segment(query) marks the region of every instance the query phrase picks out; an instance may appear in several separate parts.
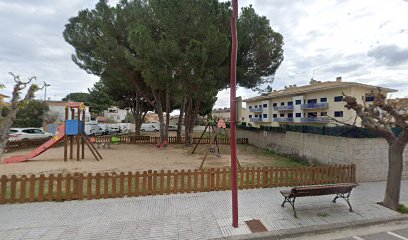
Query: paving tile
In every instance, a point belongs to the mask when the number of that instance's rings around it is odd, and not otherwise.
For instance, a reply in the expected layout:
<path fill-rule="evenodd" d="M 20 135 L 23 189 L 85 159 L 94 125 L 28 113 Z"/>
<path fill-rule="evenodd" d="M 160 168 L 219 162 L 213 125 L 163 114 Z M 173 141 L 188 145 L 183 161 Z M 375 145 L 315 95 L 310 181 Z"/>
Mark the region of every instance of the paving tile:
<path fill-rule="evenodd" d="M 232 228 L 230 191 L 167 195 L 81 201 L 53 202 L 47 202 L 27 204 L 0 205 L 0 239 L 114 239 L 209 239 L 251 233 L 244 222 L 253 219 L 259 219 L 269 231 L 341 222 L 348 222 L 365 219 L 373 219 L 388 216 L 393 216 L 399 214 L 375 203 L 381 200 L 385 184 L 381 182 L 375 183 L 363 183 L 352 193 L 351 202 L 354 212 L 350 213 L 346 204 L 342 200 L 335 204 L 331 203 L 332 196 L 301 198 L 295 203 L 299 218 L 293 218 L 293 211 L 290 206 L 281 207 L 282 197 L 279 192 L 282 188 L 239 190 L 239 229 Z M 404 180 L 401 189 L 406 190 L 401 193 L 401 202 L 408 202 L 408 181 Z"/>

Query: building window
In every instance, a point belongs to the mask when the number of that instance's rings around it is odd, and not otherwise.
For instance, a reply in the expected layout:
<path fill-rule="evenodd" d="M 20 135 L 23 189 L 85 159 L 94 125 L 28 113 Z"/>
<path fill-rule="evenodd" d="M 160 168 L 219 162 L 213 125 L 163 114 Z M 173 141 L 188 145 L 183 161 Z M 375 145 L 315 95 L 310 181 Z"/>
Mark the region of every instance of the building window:
<path fill-rule="evenodd" d="M 282 113 L 281 112 L 280 117 L 285 117 L 285 115 L 286 114 Z"/>
<path fill-rule="evenodd" d="M 335 117 L 343 117 L 343 111 L 335 111 L 334 114 Z"/>
<path fill-rule="evenodd" d="M 267 104 L 263 104 L 263 108 L 267 108 Z"/>
<path fill-rule="evenodd" d="M 317 112 L 309 112 L 308 114 L 307 112 L 307 117 L 310 118 L 316 118 L 317 116 Z"/>
<path fill-rule="evenodd" d="M 338 96 L 334 97 L 334 102 L 339 102 L 343 101 L 343 96 Z"/>
<path fill-rule="evenodd" d="M 327 98 L 326 97 L 324 98 L 320 98 L 320 102 L 327 102 Z"/>
<path fill-rule="evenodd" d="M 368 102 L 373 102 L 375 99 L 375 97 L 371 95 L 366 95 L 365 97 L 365 101 Z"/>
<path fill-rule="evenodd" d="M 320 115 L 323 116 L 327 116 L 327 112 L 321 112 Z"/>
<path fill-rule="evenodd" d="M 301 118 L 301 113 L 297 113 L 294 115 L 298 118 Z"/>
<path fill-rule="evenodd" d="M 295 103 L 296 105 L 300 105 L 301 104 L 301 100 L 296 100 Z"/>
<path fill-rule="evenodd" d="M 288 113 L 288 118 L 293 118 L 293 113 Z"/>
<path fill-rule="evenodd" d="M 249 106 L 249 109 L 252 109 L 252 106 Z"/>
<path fill-rule="evenodd" d="M 273 103 L 273 107 L 277 106 L 277 103 Z"/>
<path fill-rule="evenodd" d="M 244 117 L 242 117 L 241 120 L 244 121 Z"/>
<path fill-rule="evenodd" d="M 258 105 L 255 105 L 255 108 L 258 108 Z"/>
<path fill-rule="evenodd" d="M 259 115 L 255 115 L 255 118 L 259 117 L 257 116 Z"/>
<path fill-rule="evenodd" d="M 273 118 L 277 118 L 277 114 L 273 114 Z"/>
<path fill-rule="evenodd" d="M 293 106 L 293 101 L 291 101 L 287 103 L 289 107 L 290 106 Z"/>
<path fill-rule="evenodd" d="M 308 102 L 307 103 L 311 104 L 316 103 L 317 103 L 317 99 L 310 99 L 306 101 Z"/>
<path fill-rule="evenodd" d="M 267 114 L 263 114 L 263 118 L 267 118 Z"/>
<path fill-rule="evenodd" d="M 284 102 L 281 102 L 280 105 L 283 106 L 284 106 Z"/>
<path fill-rule="evenodd" d="M 252 118 L 252 115 L 249 115 L 249 118 Z"/>

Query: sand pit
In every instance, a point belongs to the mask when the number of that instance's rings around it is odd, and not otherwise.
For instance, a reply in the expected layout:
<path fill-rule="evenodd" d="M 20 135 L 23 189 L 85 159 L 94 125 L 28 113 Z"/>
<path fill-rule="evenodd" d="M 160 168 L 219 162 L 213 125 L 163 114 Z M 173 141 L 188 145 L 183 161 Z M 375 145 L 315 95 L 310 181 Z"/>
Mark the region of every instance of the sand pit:
<path fill-rule="evenodd" d="M 85 159 L 80 161 L 73 160 L 63 161 L 63 147 L 52 148 L 33 160 L 21 163 L 9 164 L 0 164 L 0 175 L 6 175 L 41 174 L 72 173 L 76 172 L 91 173 L 139 171 L 149 170 L 196 169 L 199 167 L 205 153 L 208 149 L 208 145 L 200 145 L 195 154 L 191 156 L 192 147 L 186 147 L 182 145 L 171 145 L 164 149 L 158 149 L 154 145 L 132 144 L 121 144 L 117 145 L 112 145 L 110 149 L 99 149 L 104 160 L 97 162 L 87 148 Z M 282 157 L 269 154 L 263 154 L 253 147 L 248 145 L 238 145 L 238 157 L 242 167 L 255 166 L 255 167 L 270 166 L 281 166 L 296 165 L 296 163 Z M 209 153 L 203 168 L 209 168 L 228 167 L 230 163 L 229 145 L 220 145 L 221 151 L 221 158 Z M 20 155 L 28 153 L 33 149 L 5 154 L 3 158 L 15 155 Z"/>

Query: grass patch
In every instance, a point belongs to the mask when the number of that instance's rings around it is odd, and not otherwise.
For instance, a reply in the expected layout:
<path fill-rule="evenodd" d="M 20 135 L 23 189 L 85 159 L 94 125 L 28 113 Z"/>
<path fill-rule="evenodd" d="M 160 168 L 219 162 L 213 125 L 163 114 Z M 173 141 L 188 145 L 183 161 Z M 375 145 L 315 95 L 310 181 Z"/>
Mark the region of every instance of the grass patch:
<path fill-rule="evenodd" d="M 399 207 L 399 212 L 403 214 L 408 214 L 408 206 L 403 205 L 405 204 L 400 204 Z"/>
<path fill-rule="evenodd" d="M 276 161 L 276 166 L 281 167 L 296 167 L 305 166 L 309 165 L 309 161 L 307 159 L 300 157 L 296 155 L 285 155 L 277 153 L 272 150 L 268 149 L 260 149 L 260 154 L 267 157 L 271 158 L 275 163 Z"/>

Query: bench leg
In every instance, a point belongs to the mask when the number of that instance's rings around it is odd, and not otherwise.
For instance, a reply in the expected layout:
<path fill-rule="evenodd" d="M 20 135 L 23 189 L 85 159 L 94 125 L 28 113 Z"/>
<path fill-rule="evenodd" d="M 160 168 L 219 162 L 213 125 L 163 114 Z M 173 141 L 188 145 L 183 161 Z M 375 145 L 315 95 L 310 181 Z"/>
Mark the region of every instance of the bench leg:
<path fill-rule="evenodd" d="M 347 203 L 349 207 L 349 211 L 352 212 L 353 212 L 352 206 L 351 205 L 349 201 L 349 199 L 351 192 L 346 193 L 348 194 L 337 194 L 335 198 L 334 198 L 332 202 L 335 203 L 337 202 L 335 201 L 339 198 L 340 198 L 344 199 Z"/>
<path fill-rule="evenodd" d="M 296 197 L 292 198 L 285 197 L 285 199 L 281 206 L 284 207 L 284 206 L 286 202 L 290 204 L 291 205 L 294 212 L 294 217 L 297 218 L 297 214 L 294 206 Z"/>
<path fill-rule="evenodd" d="M 283 207 L 284 207 L 285 203 L 290 201 L 288 199 L 286 196 L 282 204 L 280 205 Z"/>

